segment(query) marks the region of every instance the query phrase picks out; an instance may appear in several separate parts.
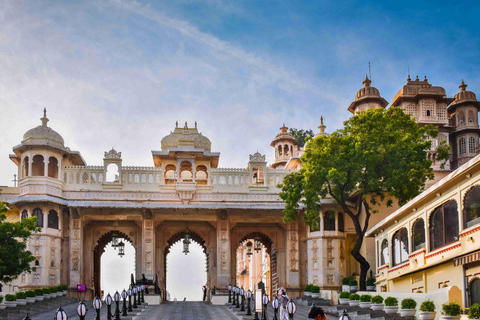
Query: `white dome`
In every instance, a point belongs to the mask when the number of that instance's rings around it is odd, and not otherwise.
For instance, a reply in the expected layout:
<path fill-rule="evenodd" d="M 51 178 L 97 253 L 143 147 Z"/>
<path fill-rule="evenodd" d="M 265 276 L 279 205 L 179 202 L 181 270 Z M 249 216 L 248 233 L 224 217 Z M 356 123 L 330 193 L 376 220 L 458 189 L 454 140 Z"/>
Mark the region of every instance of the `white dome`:
<path fill-rule="evenodd" d="M 25 133 L 23 137 L 22 144 L 31 145 L 50 145 L 61 149 L 65 148 L 64 144 L 64 140 L 60 134 L 55 131 L 51 128 L 47 126 L 48 119 L 44 116 L 41 120 L 42 120 L 42 125 L 36 127 L 29 130 Z"/>

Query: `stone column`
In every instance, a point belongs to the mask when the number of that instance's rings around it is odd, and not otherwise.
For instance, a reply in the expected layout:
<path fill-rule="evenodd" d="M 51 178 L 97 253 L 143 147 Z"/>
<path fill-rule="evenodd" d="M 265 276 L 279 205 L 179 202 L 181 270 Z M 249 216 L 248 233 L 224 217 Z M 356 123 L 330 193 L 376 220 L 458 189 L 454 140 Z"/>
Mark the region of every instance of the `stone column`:
<path fill-rule="evenodd" d="M 79 284 L 85 283 L 81 272 L 83 268 L 82 264 L 83 258 L 83 230 L 82 221 L 76 209 L 72 209 L 72 215 L 70 221 L 70 234 L 69 238 L 70 256 L 71 260 L 70 265 L 70 276 L 69 283 L 70 291 L 76 291 L 76 285 Z"/>
<path fill-rule="evenodd" d="M 27 176 L 32 176 L 32 168 L 33 158 L 30 152 L 28 155 L 29 160 L 28 165 L 28 172 Z"/>
<path fill-rule="evenodd" d="M 48 177 L 48 170 L 49 156 L 47 155 L 43 155 L 44 159 L 44 176 L 47 177 Z"/>
<path fill-rule="evenodd" d="M 143 220 L 142 241 L 142 267 L 143 273 L 147 279 L 151 279 L 154 280 L 155 260 L 154 241 L 155 237 L 153 225 L 153 221 L 154 220 L 150 219 Z"/>
<path fill-rule="evenodd" d="M 225 219 L 219 219 L 217 222 L 217 228 L 216 232 L 217 236 L 217 258 L 216 256 L 218 262 L 217 267 L 217 287 L 222 288 L 227 287 L 231 280 L 231 248 L 230 225 L 229 221 L 225 216 Z"/>
<path fill-rule="evenodd" d="M 298 230 L 296 222 L 292 222 L 287 225 L 287 251 L 288 263 L 286 275 L 286 284 L 290 293 L 294 297 L 298 296 L 301 288 L 300 287 L 299 261 L 299 243 L 298 241 L 299 237 Z"/>

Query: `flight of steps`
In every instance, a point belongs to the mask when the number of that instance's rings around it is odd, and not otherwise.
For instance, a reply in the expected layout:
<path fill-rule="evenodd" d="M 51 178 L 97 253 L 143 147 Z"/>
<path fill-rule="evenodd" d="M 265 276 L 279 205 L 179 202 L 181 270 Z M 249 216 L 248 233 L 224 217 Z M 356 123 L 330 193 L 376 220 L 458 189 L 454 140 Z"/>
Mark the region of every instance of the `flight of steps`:
<path fill-rule="evenodd" d="M 41 313 L 56 308 L 76 302 L 78 302 L 78 299 L 71 297 L 63 297 L 59 297 L 42 301 L 39 301 L 32 304 L 28 303 L 24 306 L 17 306 L 13 308 L 7 308 L 3 310 L 0 310 L 0 320 L 13 320 L 25 316 L 28 312 L 29 316 Z"/>

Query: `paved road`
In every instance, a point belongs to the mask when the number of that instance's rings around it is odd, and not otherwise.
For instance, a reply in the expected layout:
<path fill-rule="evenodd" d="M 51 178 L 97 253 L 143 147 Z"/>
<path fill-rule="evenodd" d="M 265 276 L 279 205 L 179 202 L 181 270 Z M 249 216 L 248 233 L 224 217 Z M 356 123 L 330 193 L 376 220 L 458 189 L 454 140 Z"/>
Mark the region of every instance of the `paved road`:
<path fill-rule="evenodd" d="M 200 301 L 196 302 L 185 301 L 179 301 L 177 302 L 164 302 L 159 305 L 149 305 L 147 309 L 139 316 L 134 320 L 213 320 L 239 320 L 236 316 L 224 306 L 214 305 Z"/>

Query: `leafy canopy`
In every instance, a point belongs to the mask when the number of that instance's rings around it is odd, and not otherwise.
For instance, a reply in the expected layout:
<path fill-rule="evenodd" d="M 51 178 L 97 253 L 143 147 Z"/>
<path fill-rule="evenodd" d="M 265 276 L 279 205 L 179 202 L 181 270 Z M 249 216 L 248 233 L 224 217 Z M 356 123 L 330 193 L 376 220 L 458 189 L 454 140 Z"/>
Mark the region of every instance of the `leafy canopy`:
<path fill-rule="evenodd" d="M 19 222 L 6 222 L 6 213 L 8 209 L 6 202 L 0 202 L 0 282 L 8 283 L 14 280 L 23 272 L 27 272 L 29 273 L 35 269 L 31 267 L 31 263 L 35 260 L 31 252 L 27 250 L 27 240 L 33 232 L 41 230 L 35 226 L 37 219 L 36 217 L 26 218 Z"/>
<path fill-rule="evenodd" d="M 305 144 L 307 139 L 305 138 L 309 137 L 313 137 L 314 135 L 313 131 L 310 129 L 306 130 L 293 128 L 290 128 L 289 131 L 297 141 L 298 145 L 302 148 Z"/>

